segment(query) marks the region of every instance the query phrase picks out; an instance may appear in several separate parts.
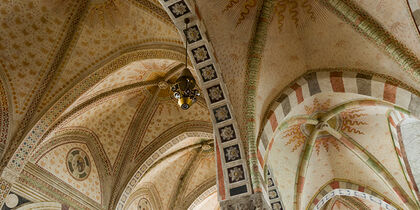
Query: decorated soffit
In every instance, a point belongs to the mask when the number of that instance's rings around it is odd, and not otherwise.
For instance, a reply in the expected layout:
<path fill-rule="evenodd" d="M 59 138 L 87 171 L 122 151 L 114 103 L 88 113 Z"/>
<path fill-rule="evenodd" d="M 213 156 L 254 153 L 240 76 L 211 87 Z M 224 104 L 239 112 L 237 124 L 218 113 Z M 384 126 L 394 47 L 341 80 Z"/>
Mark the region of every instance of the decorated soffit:
<path fill-rule="evenodd" d="M 128 51 L 141 46 L 160 43 L 173 46 L 177 46 L 181 45 L 178 33 L 173 25 L 161 18 L 157 18 L 150 9 L 135 1 L 113 0 L 107 0 L 105 1 L 94 1 L 88 11 L 82 23 L 77 32 L 77 38 L 72 45 L 71 49 L 65 57 L 65 66 L 57 71 L 56 75 L 51 82 L 51 86 L 46 93 L 42 103 L 40 109 L 44 108 L 57 96 L 61 94 L 70 87 L 77 81 L 91 73 L 95 66 L 102 65 L 112 57 L 119 56 L 121 52 Z M 160 7 L 154 6 L 154 9 L 160 9 Z"/>
<path fill-rule="evenodd" d="M 101 194 L 101 184 L 100 177 L 93 158 L 88 148 L 85 144 L 77 143 L 69 143 L 67 144 L 60 145 L 52 149 L 36 162 L 37 165 L 49 172 L 88 197 L 99 204 L 101 204 L 102 195 Z M 83 160 L 78 160 L 79 156 L 70 154 L 74 151 L 81 151 Z M 83 163 L 85 156 L 90 164 Z M 69 159 L 73 163 L 72 166 L 68 166 Z M 75 168 L 71 168 L 74 164 Z"/>
<path fill-rule="evenodd" d="M 390 187 L 363 161 L 329 134 L 321 132 L 315 142 L 313 150 L 308 167 L 301 198 L 302 205 L 309 203 L 313 195 L 326 183 L 335 178 L 350 180 L 364 186 L 373 188 L 399 206 L 404 206 L 400 199 Z M 358 107 L 346 110 L 328 122 L 333 129 L 343 132 L 351 137 L 381 163 L 401 188 L 411 199 L 415 199 L 404 176 L 396 155 L 389 129 L 386 115 L 387 109 L 379 107 Z M 298 123 L 288 127 L 276 135 L 268 160 L 282 196 L 286 208 L 292 208 L 295 195 L 295 181 L 299 160 L 305 140 L 309 135 L 311 127 Z M 320 93 L 292 109 L 289 116 L 315 115 L 324 112 L 339 104 L 356 99 L 360 99 L 361 95 L 351 94 L 332 94 Z"/>
<path fill-rule="evenodd" d="M 66 9 L 59 13 L 49 10 L 44 1 L 38 0 L 29 0 L 27 1 L 2 1 L 0 8 L 0 38 L 0 55 L 1 69 L 4 73 L 5 79 L 10 85 L 11 102 L 13 109 L 13 129 L 20 122 L 34 96 L 35 91 L 44 77 L 65 34 L 66 28 L 69 23 L 69 17 L 71 13 L 74 13 L 77 7 L 77 1 L 66 1 L 63 5 Z"/>

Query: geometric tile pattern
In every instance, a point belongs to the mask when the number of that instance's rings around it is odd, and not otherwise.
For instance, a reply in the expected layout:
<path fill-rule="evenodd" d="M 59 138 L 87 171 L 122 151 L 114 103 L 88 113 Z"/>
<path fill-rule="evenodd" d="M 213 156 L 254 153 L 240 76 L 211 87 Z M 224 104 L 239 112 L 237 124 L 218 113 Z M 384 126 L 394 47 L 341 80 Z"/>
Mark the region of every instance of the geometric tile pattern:
<path fill-rule="evenodd" d="M 284 210 L 283 205 L 281 200 L 281 196 L 279 191 L 275 180 L 276 180 L 271 172 L 271 169 L 268 169 L 267 172 L 267 188 L 263 188 L 263 192 L 266 193 L 267 193 L 268 199 L 270 203 L 273 210 Z"/>
<path fill-rule="evenodd" d="M 300 104 L 307 98 L 319 93 L 353 93 L 368 96 L 397 105 L 415 114 L 420 113 L 420 97 L 411 92 L 415 91 L 408 90 L 400 86 L 395 82 L 384 79 L 382 77 L 374 76 L 362 73 L 335 70 L 333 71 L 325 71 L 311 72 L 304 75 L 293 83 L 274 99 L 272 105 L 267 112 L 263 123 L 264 127 L 258 147 L 259 173 L 263 174 L 264 164 L 264 158 L 271 145 L 267 143 L 272 140 L 274 132 L 279 124 L 288 114 L 291 110 L 291 108 Z"/>
<path fill-rule="evenodd" d="M 195 5 L 183 0 L 159 0 L 178 29 L 182 38 L 186 38 L 186 42 L 190 43 L 188 53 L 191 59 L 193 65 L 197 72 L 198 77 L 198 81 L 203 89 L 203 93 L 208 103 L 214 128 L 217 131 L 215 135 L 216 145 L 217 184 L 219 200 L 226 200 L 233 196 L 239 196 L 251 194 L 250 182 L 248 169 L 246 162 L 242 143 L 239 137 L 238 129 L 236 120 L 232 113 L 231 105 L 225 85 L 220 75 L 219 66 L 215 58 L 211 44 L 203 31 L 206 31 L 199 17 L 195 12 L 196 10 Z M 234 145 L 238 145 L 233 147 L 239 149 L 239 156 L 236 155 L 237 152 L 226 154 L 227 150 L 223 149 Z M 184 19 L 189 17 L 190 23 L 185 31 Z M 230 162 L 226 155 L 236 160 Z M 241 169 L 243 173 L 243 179 L 239 174 Z M 228 169 L 231 172 L 229 177 Z"/>
<path fill-rule="evenodd" d="M 0 206 L 3 206 L 4 203 L 6 198 L 10 191 L 12 186 L 11 185 L 10 183 L 2 178 L 0 178 Z"/>

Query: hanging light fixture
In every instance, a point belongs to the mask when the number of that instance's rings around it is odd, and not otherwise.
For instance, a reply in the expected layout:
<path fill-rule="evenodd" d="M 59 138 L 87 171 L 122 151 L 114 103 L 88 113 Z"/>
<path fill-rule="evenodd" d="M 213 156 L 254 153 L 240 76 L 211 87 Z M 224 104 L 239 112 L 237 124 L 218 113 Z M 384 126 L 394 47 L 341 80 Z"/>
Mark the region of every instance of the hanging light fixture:
<path fill-rule="evenodd" d="M 187 46 L 188 42 L 186 37 L 185 42 L 185 66 L 181 74 L 174 84 L 171 89 L 173 93 L 173 96 L 177 99 L 178 103 L 178 104 L 182 109 L 187 110 L 197 99 L 196 97 L 200 95 L 199 91 L 196 87 L 196 82 L 193 76 L 187 67 Z M 188 24 L 190 20 L 187 17 L 184 21 L 186 25 L 186 29 L 188 28 Z"/>

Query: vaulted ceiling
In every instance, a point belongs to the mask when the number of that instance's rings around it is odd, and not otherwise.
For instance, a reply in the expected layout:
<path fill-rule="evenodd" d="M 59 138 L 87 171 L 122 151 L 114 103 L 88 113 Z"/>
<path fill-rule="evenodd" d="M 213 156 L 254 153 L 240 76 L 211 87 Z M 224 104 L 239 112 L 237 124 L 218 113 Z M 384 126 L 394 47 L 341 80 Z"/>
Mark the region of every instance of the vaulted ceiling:
<path fill-rule="evenodd" d="M 1 167 L 6 165 L 28 132 L 40 128 L 36 147 L 12 191 L 23 194 L 33 201 L 54 200 L 74 208 L 105 209 L 116 208 L 123 198 L 127 209 L 135 209 L 147 200 L 154 209 L 204 209 L 205 205 L 217 210 L 218 206 L 215 184 L 216 175 L 212 125 L 209 109 L 203 96 L 187 111 L 180 110 L 167 87 L 174 82 L 183 66 L 184 56 L 183 40 L 159 0 L 32 0 L 22 1 L 0 0 L 0 136 L 0 149 L 4 150 Z M 300 84 L 299 78 L 309 72 L 329 71 L 360 73 L 383 80 L 382 84 L 396 85 L 418 97 L 420 89 L 420 36 L 416 21 L 420 5 L 414 1 L 356 0 L 245 0 L 196 0 L 192 2 L 206 31 L 227 88 L 245 148 L 259 142 L 274 106 L 279 106 L 279 95 L 294 84 Z M 338 114 L 333 124 L 352 139 L 390 174 L 385 180 L 350 149 L 339 143 L 336 137 L 321 132 L 307 164 L 305 187 L 299 193 L 299 204 L 304 209 L 321 193 L 326 184 L 349 183 L 368 188 L 397 207 L 408 207 L 389 186 L 398 186 L 407 199 L 419 202 L 401 168 L 396 152 L 388 122 L 388 108 L 359 107 Z M 270 165 L 285 207 L 293 210 L 297 192 L 295 183 L 299 174 L 301 153 L 313 127 L 300 125 L 291 127 L 273 137 L 272 152 L 263 158 Z M 373 94 L 368 97 L 350 93 L 322 93 L 311 97 L 304 95 L 305 100 L 290 109 L 288 116 L 311 116 L 315 113 L 325 113 L 340 104 L 356 100 L 378 98 Z M 355 198 L 337 197 L 325 204 L 326 209 L 376 208 L 373 203 Z M 255 129 L 250 131 L 247 123 L 253 123 Z M 320 89 L 327 87 L 320 83 Z"/>

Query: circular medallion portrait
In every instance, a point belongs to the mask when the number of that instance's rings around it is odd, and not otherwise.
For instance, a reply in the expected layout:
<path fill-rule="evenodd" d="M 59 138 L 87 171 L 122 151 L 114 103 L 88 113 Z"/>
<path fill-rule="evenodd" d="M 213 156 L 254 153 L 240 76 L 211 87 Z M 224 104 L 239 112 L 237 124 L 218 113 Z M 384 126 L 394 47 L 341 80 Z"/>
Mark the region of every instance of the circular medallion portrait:
<path fill-rule="evenodd" d="M 145 198 L 141 198 L 138 203 L 138 208 L 136 209 L 141 210 L 152 210 L 150 202 Z"/>
<path fill-rule="evenodd" d="M 69 151 L 67 155 L 66 162 L 67 168 L 72 177 L 80 181 L 85 179 L 89 176 L 90 172 L 91 164 L 88 155 L 80 148 L 74 148 Z"/>

